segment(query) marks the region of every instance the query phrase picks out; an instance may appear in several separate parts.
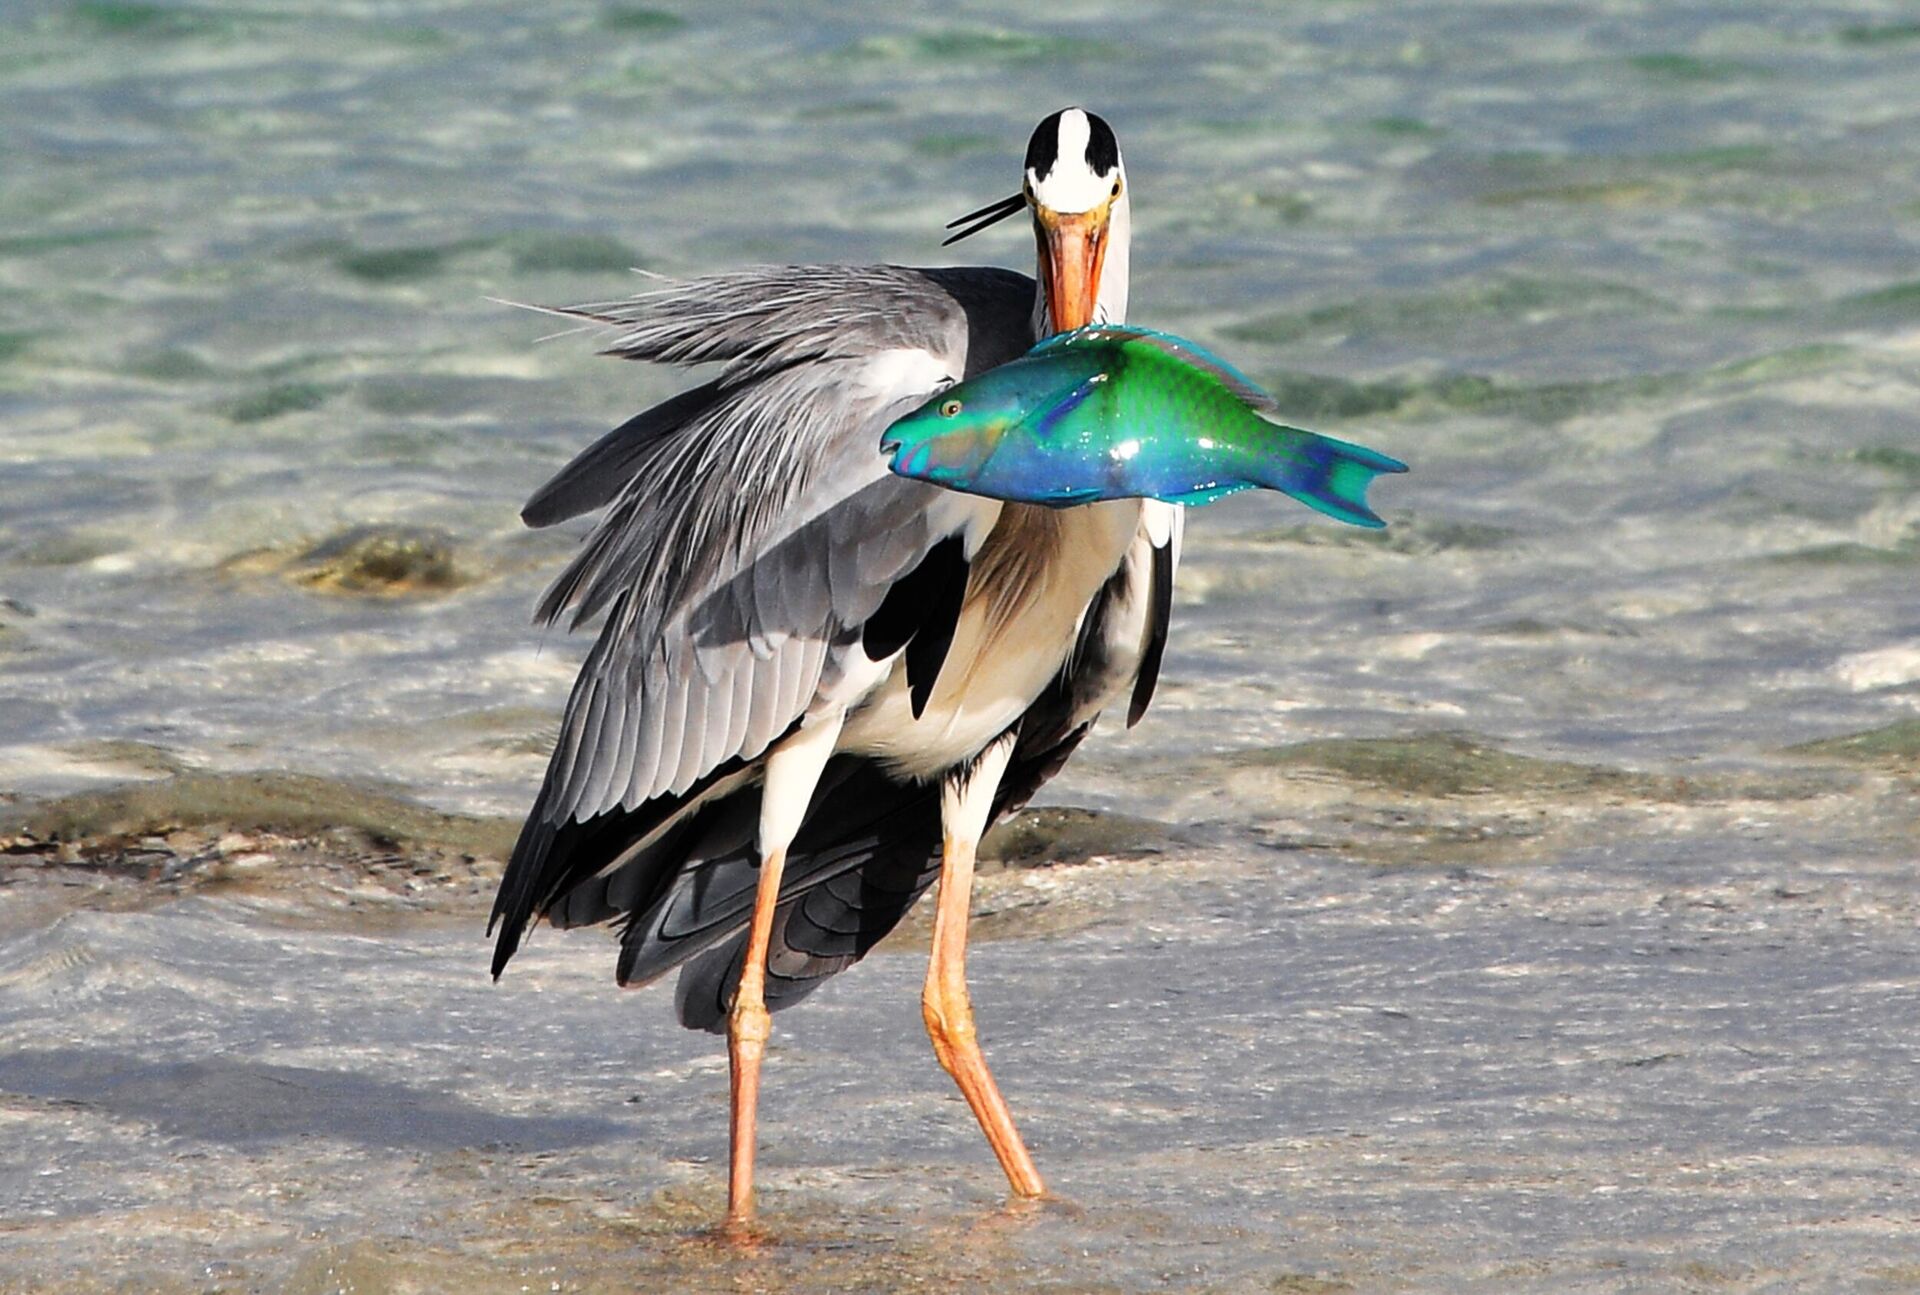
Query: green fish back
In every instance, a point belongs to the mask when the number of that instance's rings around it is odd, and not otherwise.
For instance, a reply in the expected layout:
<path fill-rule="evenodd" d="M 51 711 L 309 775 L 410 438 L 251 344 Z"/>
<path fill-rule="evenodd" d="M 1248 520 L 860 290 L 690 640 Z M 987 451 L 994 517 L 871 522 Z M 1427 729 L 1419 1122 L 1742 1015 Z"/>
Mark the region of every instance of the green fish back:
<path fill-rule="evenodd" d="M 1150 428 L 1185 428 L 1199 431 L 1237 449 L 1255 452 L 1266 438 L 1262 431 L 1272 426 L 1257 416 L 1237 394 L 1204 370 L 1175 358 L 1159 347 L 1140 341 L 1120 342 L 1113 380 L 1114 400 L 1113 413 L 1123 425 Z"/>

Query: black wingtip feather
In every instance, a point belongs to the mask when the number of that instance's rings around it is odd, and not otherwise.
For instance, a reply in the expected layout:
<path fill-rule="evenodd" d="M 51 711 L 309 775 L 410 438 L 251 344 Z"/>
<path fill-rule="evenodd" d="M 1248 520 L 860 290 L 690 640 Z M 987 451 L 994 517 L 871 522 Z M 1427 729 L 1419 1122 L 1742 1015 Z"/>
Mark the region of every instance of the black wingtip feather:
<path fill-rule="evenodd" d="M 519 946 L 522 935 L 536 908 L 536 889 L 554 838 L 553 828 L 539 817 L 538 803 L 518 836 L 486 927 L 490 939 L 498 932 L 491 967 L 492 977 L 497 981 Z M 544 801 L 549 792 L 549 784 L 543 784 L 540 800 Z"/>
<path fill-rule="evenodd" d="M 616 809 L 586 820 L 571 819 L 558 826 L 547 819 L 552 794 L 551 769 L 512 853 L 489 919 L 488 934 L 500 927 L 491 968 L 496 979 L 516 951 L 526 930 L 542 915 L 554 920 L 554 906 L 636 846 L 652 839 L 663 857 L 629 860 L 629 866 L 647 866 L 649 875 L 636 879 L 636 892 L 655 896 L 670 882 L 685 852 L 673 853 L 702 820 L 700 807 L 709 791 L 749 766 L 745 758 L 733 757 L 709 771 L 680 794 L 656 797 L 631 810 Z M 799 728 L 798 718 L 774 740 L 778 742 Z M 694 818 L 683 814 L 691 806 Z"/>
<path fill-rule="evenodd" d="M 958 536 L 942 541 L 922 564 L 936 563 L 927 588 L 929 598 L 921 624 L 907 645 L 905 655 L 911 713 L 917 721 L 928 704 L 954 637 L 968 582 L 969 566 Z"/>
<path fill-rule="evenodd" d="M 952 641 L 968 581 L 970 567 L 961 537 L 951 536 L 934 545 L 915 568 L 892 585 L 880 606 L 862 627 L 862 647 L 870 660 L 878 661 L 905 649 L 910 706 L 916 720 L 924 712 Z"/>
<path fill-rule="evenodd" d="M 1149 613 L 1148 636 L 1130 699 L 1127 726 L 1134 727 L 1146 713 L 1155 690 L 1168 635 L 1174 577 L 1174 560 L 1172 542 L 1156 547 L 1153 551 L 1150 591 L 1151 603 Z"/>

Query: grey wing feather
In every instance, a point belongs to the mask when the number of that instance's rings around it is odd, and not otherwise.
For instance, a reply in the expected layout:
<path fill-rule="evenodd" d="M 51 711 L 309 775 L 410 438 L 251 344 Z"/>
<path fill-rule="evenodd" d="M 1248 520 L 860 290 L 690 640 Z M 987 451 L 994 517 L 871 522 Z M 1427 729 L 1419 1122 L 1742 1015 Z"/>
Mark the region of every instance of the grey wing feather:
<path fill-rule="evenodd" d="M 968 364 L 968 376 L 1023 353 L 1034 341 L 1024 316 L 1033 303 L 1034 281 L 1009 271 L 983 268 L 919 269 L 895 266 L 774 265 L 673 282 L 623 301 L 585 305 L 564 312 L 618 329 L 603 354 L 674 364 L 724 363 L 718 382 L 730 388 L 802 362 L 862 357 L 888 348 L 942 351 L 954 341 L 952 329 L 972 324 L 976 342 L 1006 335 L 1006 350 Z M 964 335 L 955 359 L 967 359 Z"/>
<path fill-rule="evenodd" d="M 571 461 L 531 497 L 521 512 L 522 520 L 531 527 L 546 527 L 604 507 L 620 494 L 664 438 L 672 436 L 715 402 L 720 390 L 719 382 L 706 382 L 647 409 L 600 438 Z"/>

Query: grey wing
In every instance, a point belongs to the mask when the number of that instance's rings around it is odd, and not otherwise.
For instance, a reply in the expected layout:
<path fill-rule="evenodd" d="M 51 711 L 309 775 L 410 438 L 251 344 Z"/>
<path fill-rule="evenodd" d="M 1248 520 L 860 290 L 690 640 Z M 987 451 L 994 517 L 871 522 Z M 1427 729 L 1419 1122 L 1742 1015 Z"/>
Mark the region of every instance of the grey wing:
<path fill-rule="evenodd" d="M 495 904 L 504 955 L 527 922 L 577 878 L 581 860 L 554 859 L 543 845 L 571 825 L 691 792 L 754 758 L 814 707 L 843 704 L 880 677 L 860 635 L 894 584 L 912 573 L 942 540 L 958 539 L 970 557 L 997 517 L 999 504 L 893 477 L 877 447 L 884 426 L 970 367 L 981 309 L 926 272 L 887 267 L 782 267 L 693 280 L 586 312 L 620 330 L 608 351 L 627 357 L 725 365 L 679 426 L 645 425 L 624 445 L 601 443 L 588 453 L 631 474 L 578 554 L 541 600 L 541 619 L 607 617 L 571 696 L 545 783 Z M 1030 303 L 1030 281 L 969 283 L 1014 320 Z M 578 475 L 565 490 L 543 490 L 561 512 L 603 488 Z"/>
<path fill-rule="evenodd" d="M 676 362 L 724 361 L 717 398 L 637 463 L 629 483 L 539 606 L 542 620 L 570 615 L 574 627 L 605 610 L 609 618 L 564 720 L 553 816 L 581 817 L 680 791 L 729 758 L 755 756 L 813 703 L 817 684 L 843 675 L 852 634 L 876 611 L 889 588 L 945 537 L 963 535 L 969 557 L 998 514 L 997 504 L 892 477 L 877 446 L 884 426 L 968 369 L 972 322 L 962 301 L 922 272 L 892 267 L 816 267 L 756 269 L 675 284 L 600 313 L 620 329 L 610 354 Z"/>
<path fill-rule="evenodd" d="M 963 376 L 971 376 L 1017 357 L 1032 343 L 1030 316 L 1036 286 L 1032 278 L 993 267 L 937 268 L 790 266 L 757 268 L 678 284 L 633 300 L 561 309 L 552 313 L 587 319 L 621 331 L 606 352 L 621 357 L 679 362 L 725 361 L 723 375 L 649 408 L 599 439 L 535 492 L 521 513 L 528 526 L 543 527 L 605 507 L 645 470 L 665 442 L 695 424 L 726 392 L 806 355 L 811 360 L 860 354 L 860 346 L 886 345 L 890 337 L 908 347 L 942 343 L 957 309 L 967 331 Z M 939 303 L 933 318 L 925 310 L 929 300 Z"/>

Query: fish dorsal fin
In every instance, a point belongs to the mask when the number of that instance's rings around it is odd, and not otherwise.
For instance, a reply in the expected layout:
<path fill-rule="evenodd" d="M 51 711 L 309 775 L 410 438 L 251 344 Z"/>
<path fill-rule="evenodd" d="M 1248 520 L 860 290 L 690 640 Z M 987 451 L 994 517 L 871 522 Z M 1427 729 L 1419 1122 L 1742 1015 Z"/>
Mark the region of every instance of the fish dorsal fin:
<path fill-rule="evenodd" d="M 1197 343 L 1169 333 L 1126 324 L 1097 323 L 1044 339 L 1028 354 L 1038 356 L 1063 352 L 1088 343 L 1138 344 L 1150 347 L 1172 358 L 1208 372 L 1254 410 L 1270 412 L 1277 410 L 1278 404 L 1274 397 L 1228 362 Z"/>

